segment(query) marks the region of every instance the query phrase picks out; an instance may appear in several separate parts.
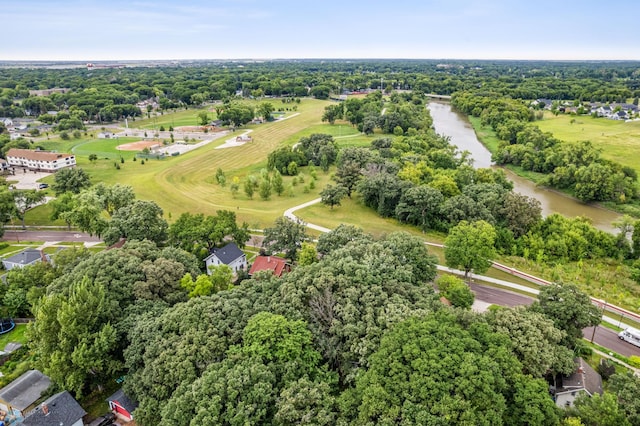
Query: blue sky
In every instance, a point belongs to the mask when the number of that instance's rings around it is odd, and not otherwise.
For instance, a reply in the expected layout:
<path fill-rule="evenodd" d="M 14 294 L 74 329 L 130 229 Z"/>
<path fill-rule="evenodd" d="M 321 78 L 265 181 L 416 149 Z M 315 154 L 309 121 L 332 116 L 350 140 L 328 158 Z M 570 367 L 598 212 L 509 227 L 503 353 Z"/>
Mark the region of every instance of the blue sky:
<path fill-rule="evenodd" d="M 389 58 L 566 59 L 640 59 L 640 2 L 633 0 L 610 2 L 590 0 L 392 0 L 383 2 L 378 0 L 207 0 L 158 1 L 116 0 L 4 0 L 0 12 L 4 41 L 0 53 L 0 60 L 84 60 L 288 58 Z"/>

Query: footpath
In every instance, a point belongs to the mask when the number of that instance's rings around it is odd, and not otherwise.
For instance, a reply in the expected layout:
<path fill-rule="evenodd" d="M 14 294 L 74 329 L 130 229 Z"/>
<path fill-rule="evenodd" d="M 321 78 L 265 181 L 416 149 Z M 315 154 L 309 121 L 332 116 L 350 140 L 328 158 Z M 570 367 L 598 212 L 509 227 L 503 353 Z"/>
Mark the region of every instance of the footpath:
<path fill-rule="evenodd" d="M 640 324 L 640 315 L 609 303 L 603 300 L 591 297 L 592 303 L 602 309 L 603 315 L 601 320 L 617 327 L 620 325 L 621 320 L 603 314 L 606 312 L 617 314 L 632 321 L 636 324 Z M 531 295 L 537 296 L 539 292 L 538 288 L 531 287 L 493 278 L 486 276 L 474 274 L 470 274 L 470 278 L 475 280 L 484 282 L 514 290 Z M 514 276 L 530 282 L 536 286 L 542 286 L 554 284 L 551 282 L 496 262 L 492 262 L 493 267 Z M 325 233 L 330 232 L 331 229 L 302 221 L 294 213 L 299 210 L 321 202 L 321 197 L 288 209 L 284 212 L 284 216 L 292 220 L 302 222 L 309 228 Z M 461 276 L 465 275 L 464 271 L 454 269 L 441 265 L 437 265 L 438 270 Z M 443 245 L 434 243 L 425 242 L 425 244 L 437 247 L 443 247 Z"/>

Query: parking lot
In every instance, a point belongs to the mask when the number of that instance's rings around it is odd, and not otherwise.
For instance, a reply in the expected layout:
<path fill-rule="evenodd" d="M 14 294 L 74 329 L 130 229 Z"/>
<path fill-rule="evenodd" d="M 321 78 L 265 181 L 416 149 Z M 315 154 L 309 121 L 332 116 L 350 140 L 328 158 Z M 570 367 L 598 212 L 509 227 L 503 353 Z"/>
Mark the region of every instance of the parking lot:
<path fill-rule="evenodd" d="M 47 172 L 38 172 L 26 169 L 27 168 L 14 167 L 15 175 L 9 174 L 5 176 L 7 182 L 11 182 L 11 185 L 17 189 L 38 189 L 38 185 L 40 184 L 39 180 L 44 178 L 52 174 Z"/>

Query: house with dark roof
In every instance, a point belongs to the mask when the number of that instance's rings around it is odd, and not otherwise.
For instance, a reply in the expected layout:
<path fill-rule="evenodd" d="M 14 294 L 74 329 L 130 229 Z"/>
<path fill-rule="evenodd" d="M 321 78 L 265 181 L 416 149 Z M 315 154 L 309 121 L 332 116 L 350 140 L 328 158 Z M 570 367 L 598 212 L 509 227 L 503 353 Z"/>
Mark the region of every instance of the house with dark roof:
<path fill-rule="evenodd" d="M 555 396 L 556 405 L 560 407 L 572 406 L 574 401 L 580 394 L 585 393 L 590 397 L 597 393 L 602 395 L 603 391 L 601 376 L 589 365 L 581 358 L 575 359 L 576 369 L 571 375 L 561 378 L 561 385 L 556 389 Z"/>
<path fill-rule="evenodd" d="M 117 416 L 122 419 L 126 421 L 130 421 L 134 419 L 133 414 L 134 410 L 137 408 L 138 404 L 131 399 L 126 395 L 122 389 L 120 389 L 112 395 L 106 400 L 109 406 L 109 409 Z"/>
<path fill-rule="evenodd" d="M 210 267 L 215 266 L 219 266 L 223 264 L 229 266 L 235 274 L 242 269 L 246 269 L 247 265 L 246 255 L 235 243 L 231 242 L 222 247 L 211 250 L 210 255 L 204 259 L 208 275 L 211 275 Z"/>
<path fill-rule="evenodd" d="M 68 391 L 63 391 L 52 396 L 40 404 L 33 410 L 27 414 L 22 423 L 25 426 L 83 426 L 83 418 L 87 413 L 78 403 Z"/>
<path fill-rule="evenodd" d="M 32 249 L 26 249 L 21 252 L 1 261 L 4 267 L 7 271 L 17 267 L 22 268 L 28 265 L 33 264 L 37 262 L 50 262 L 50 256 L 46 254 L 40 250 Z"/>
<path fill-rule="evenodd" d="M 24 417 L 27 412 L 49 387 L 51 383 L 50 378 L 37 370 L 29 370 L 0 390 L 0 410 L 6 415 L 6 419 L 20 419 Z"/>
<path fill-rule="evenodd" d="M 257 256 L 254 261 L 249 271 L 249 275 L 252 275 L 260 271 L 271 271 L 275 275 L 279 277 L 285 272 L 291 272 L 291 266 L 286 259 L 280 257 L 274 256 Z"/>

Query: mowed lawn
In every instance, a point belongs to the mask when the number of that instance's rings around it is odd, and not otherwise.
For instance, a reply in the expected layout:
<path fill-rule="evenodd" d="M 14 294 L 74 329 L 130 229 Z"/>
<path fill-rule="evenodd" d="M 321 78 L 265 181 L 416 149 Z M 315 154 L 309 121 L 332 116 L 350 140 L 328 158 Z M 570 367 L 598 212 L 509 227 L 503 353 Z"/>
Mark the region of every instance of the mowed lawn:
<path fill-rule="evenodd" d="M 194 151 L 162 160 L 132 161 L 133 154 L 123 154 L 125 163 L 116 162 L 121 168 L 116 170 L 113 158 L 102 153 L 118 154 L 114 146 L 128 142 L 132 138 L 121 138 L 116 142 L 75 140 L 78 165 L 88 172 L 94 183 L 103 182 L 110 184 L 120 183 L 132 185 L 139 199 L 155 200 L 164 210 L 166 218 L 171 222 L 184 212 L 212 214 L 221 209 L 234 210 L 240 220 L 246 221 L 253 227 L 268 226 L 288 208 L 318 197 L 321 190 L 330 181 L 330 174 L 325 174 L 317 166 L 315 188 L 309 188 L 311 178 L 306 168 L 301 169 L 303 182 L 293 187 L 293 197 L 272 195 L 269 201 L 260 200 L 257 190 L 251 200 L 243 192 L 243 184 L 246 177 L 251 174 L 259 177 L 261 169 L 265 168 L 268 154 L 287 140 L 299 139 L 310 128 L 320 129 L 332 127 L 321 122 L 321 116 L 328 101 L 303 99 L 295 111 L 287 112 L 289 119 L 251 126 L 253 141 L 237 147 L 214 149 L 227 139 L 245 131 L 241 129 Z M 215 182 L 214 176 L 218 168 L 224 170 L 228 184 L 223 188 Z M 240 190 L 236 197 L 232 196 L 229 185 L 236 176 L 240 179 Z M 90 153 L 98 154 L 99 159 L 93 164 L 87 159 Z M 292 183 L 293 177 L 284 177 L 285 187 Z M 71 147 L 64 141 L 56 146 L 65 149 Z M 57 142 L 47 143 L 47 149 Z"/>
<path fill-rule="evenodd" d="M 170 126 L 176 127 L 181 126 L 199 126 L 200 124 L 198 116 L 202 111 L 206 111 L 211 120 L 216 119 L 216 114 L 213 106 L 205 106 L 207 107 L 189 109 L 172 112 L 165 112 L 161 115 L 156 115 L 153 113 L 150 118 L 146 118 L 146 111 L 143 117 L 137 118 L 135 121 L 129 120 L 127 125 L 131 128 L 150 129 L 159 129 L 160 126 L 164 126 L 168 131 Z"/>
<path fill-rule="evenodd" d="M 535 123 L 545 132 L 550 132 L 558 139 L 571 142 L 589 140 L 597 147 L 602 148 L 602 156 L 607 159 L 615 161 L 625 166 L 633 167 L 640 174 L 640 121 L 626 122 L 601 118 L 594 118 L 590 116 L 580 116 L 562 115 L 554 116 L 550 113 L 545 113 L 544 119 Z"/>

